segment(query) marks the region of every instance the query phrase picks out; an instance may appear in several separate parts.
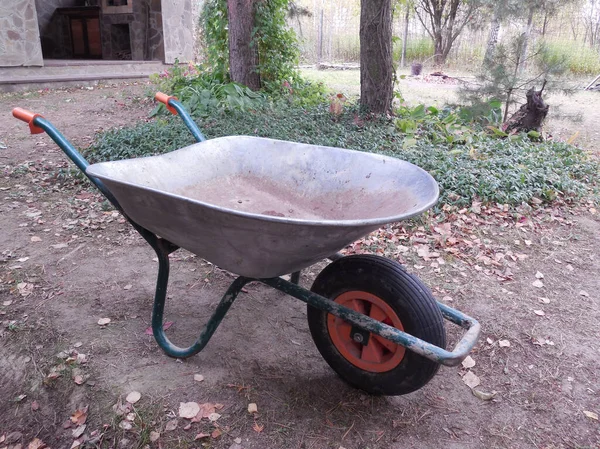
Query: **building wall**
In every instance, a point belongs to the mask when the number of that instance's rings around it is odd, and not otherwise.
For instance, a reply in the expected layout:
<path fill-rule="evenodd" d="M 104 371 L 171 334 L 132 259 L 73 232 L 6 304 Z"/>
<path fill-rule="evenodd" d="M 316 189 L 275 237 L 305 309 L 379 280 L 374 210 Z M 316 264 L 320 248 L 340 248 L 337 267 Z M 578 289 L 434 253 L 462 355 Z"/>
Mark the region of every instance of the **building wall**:
<path fill-rule="evenodd" d="M 194 29 L 191 0 L 162 0 L 162 16 L 164 37 L 165 57 L 165 63 L 174 63 L 177 58 L 181 62 L 185 62 L 194 60 L 194 42 L 193 29 Z"/>
<path fill-rule="evenodd" d="M 0 0 L 0 66 L 42 66 L 43 62 L 35 4 L 34 0 Z"/>

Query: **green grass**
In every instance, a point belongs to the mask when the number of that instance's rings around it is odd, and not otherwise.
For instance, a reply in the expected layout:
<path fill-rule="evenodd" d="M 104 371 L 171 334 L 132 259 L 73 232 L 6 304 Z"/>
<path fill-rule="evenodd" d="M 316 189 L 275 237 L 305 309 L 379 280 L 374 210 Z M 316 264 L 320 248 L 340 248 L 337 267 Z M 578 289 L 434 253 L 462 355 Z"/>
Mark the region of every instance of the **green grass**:
<path fill-rule="evenodd" d="M 468 205 L 474 199 L 517 206 L 534 198 L 549 201 L 559 198 L 576 199 L 592 193 L 599 172 L 597 162 L 591 160 L 583 150 L 558 142 L 535 143 L 524 137 L 502 140 L 488 136 L 481 129 L 469 145 L 444 143 L 438 124 L 446 126 L 443 121 L 452 111 L 440 112 L 439 117 L 431 117 L 408 137 L 399 131 L 400 118 L 372 119 L 360 116 L 356 108 L 350 107 L 340 117 L 331 117 L 327 104 L 307 109 L 291 106 L 270 107 L 260 111 L 232 112 L 217 112 L 201 122 L 200 126 L 208 138 L 231 135 L 252 135 L 319 145 L 339 147 L 383 154 L 407 160 L 429 171 L 441 186 L 441 203 Z M 129 158 L 171 151 L 192 143 L 193 140 L 179 119 L 170 117 L 128 128 L 107 131 L 98 135 L 95 143 L 86 153 L 92 161 Z"/>

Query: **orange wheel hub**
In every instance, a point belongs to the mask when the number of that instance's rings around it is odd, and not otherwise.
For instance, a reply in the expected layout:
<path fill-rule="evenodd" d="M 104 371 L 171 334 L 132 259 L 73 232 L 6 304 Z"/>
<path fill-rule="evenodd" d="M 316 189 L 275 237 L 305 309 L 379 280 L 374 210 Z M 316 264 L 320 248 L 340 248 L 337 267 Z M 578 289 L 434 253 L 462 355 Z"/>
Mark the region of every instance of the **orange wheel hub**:
<path fill-rule="evenodd" d="M 328 314 L 327 323 L 329 334 L 336 349 L 352 364 L 366 371 L 380 373 L 389 371 L 398 366 L 404 357 L 405 351 L 404 347 L 375 334 L 370 333 L 365 345 L 365 339 L 359 334 L 352 335 L 353 325 L 333 315 Z M 377 320 L 403 331 L 403 326 L 398 316 L 388 304 L 380 298 L 372 294 L 361 291 L 348 291 L 335 298 L 335 302 Z M 356 341 L 357 338 L 363 342 Z"/>

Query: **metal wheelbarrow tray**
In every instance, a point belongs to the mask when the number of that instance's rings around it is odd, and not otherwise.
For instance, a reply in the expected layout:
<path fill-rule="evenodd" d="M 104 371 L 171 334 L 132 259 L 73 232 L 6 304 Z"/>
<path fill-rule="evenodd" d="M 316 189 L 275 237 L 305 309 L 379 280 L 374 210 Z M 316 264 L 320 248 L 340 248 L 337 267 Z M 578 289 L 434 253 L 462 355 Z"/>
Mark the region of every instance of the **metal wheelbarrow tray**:
<path fill-rule="evenodd" d="M 156 97 L 172 112 L 179 115 L 199 143 L 163 155 L 90 165 L 50 123 L 38 114 L 16 108 L 12 115 L 28 123 L 32 133 L 46 132 L 157 252 L 159 267 L 152 318 L 153 334 L 158 344 L 169 356 L 184 358 L 201 352 L 245 284 L 257 280 L 306 302 L 309 328 L 315 344 L 329 365 L 347 382 L 370 393 L 393 395 L 409 393 L 425 385 L 437 371 L 440 364 L 452 366 L 460 363 L 475 345 L 481 328 L 477 321 L 435 300 L 426 286 L 398 263 L 378 256 L 363 255 L 345 256 L 336 252 L 384 224 L 399 221 L 420 214 L 436 203 L 438 195 L 438 185 L 428 173 L 407 162 L 375 154 L 247 136 L 232 136 L 207 140 L 176 98 L 159 93 Z M 169 273 L 169 254 L 182 247 L 237 275 L 194 344 L 183 349 L 170 342 L 162 327 Z M 300 270 L 326 258 L 332 261 L 316 278 L 310 290 L 299 286 Z M 467 330 L 452 352 L 445 350 L 446 340 L 443 317 Z M 291 281 L 278 277 L 291 272 Z"/>
<path fill-rule="evenodd" d="M 253 137 L 233 136 L 208 140 L 164 155 L 96 164 L 87 168 L 87 174 L 103 181 L 129 217 L 143 227 L 223 268 L 240 275 L 257 278 L 273 277 L 297 271 L 329 256 L 385 223 L 394 222 L 419 214 L 432 206 L 438 197 L 437 184 L 425 171 L 409 163 L 397 159 L 360 152 Z"/>

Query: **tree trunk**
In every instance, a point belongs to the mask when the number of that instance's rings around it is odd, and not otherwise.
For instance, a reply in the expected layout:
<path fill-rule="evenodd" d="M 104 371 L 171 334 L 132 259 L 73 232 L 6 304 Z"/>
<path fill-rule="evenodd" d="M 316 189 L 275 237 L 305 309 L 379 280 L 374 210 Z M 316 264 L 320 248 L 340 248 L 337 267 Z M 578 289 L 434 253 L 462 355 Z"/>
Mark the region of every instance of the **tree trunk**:
<path fill-rule="evenodd" d="M 360 51 L 361 105 L 371 112 L 378 113 L 390 112 L 393 93 L 392 33 L 392 19 L 391 0 L 361 0 L 360 35 Z"/>
<path fill-rule="evenodd" d="M 498 8 L 494 11 L 494 15 L 490 24 L 490 29 L 483 63 L 484 66 L 489 65 L 492 61 L 494 56 L 496 45 L 498 40 L 498 36 L 500 28 L 500 24 Z"/>
<path fill-rule="evenodd" d="M 531 7 L 530 10 L 526 29 L 523 35 L 523 38 L 521 46 L 521 50 L 519 56 L 519 72 L 522 73 L 527 65 L 528 49 L 529 43 L 532 27 L 534 11 L 534 7 Z"/>
<path fill-rule="evenodd" d="M 519 108 L 503 126 L 507 133 L 514 131 L 518 132 L 541 131 L 542 124 L 548 113 L 549 107 L 542 98 L 542 94 L 544 87 L 543 85 L 539 92 L 532 87 L 526 94 L 527 102 Z"/>
<path fill-rule="evenodd" d="M 232 81 L 249 87 L 254 90 L 260 89 L 260 76 L 258 70 L 258 49 L 255 43 L 252 42 L 252 32 L 254 24 L 253 4 L 253 0 L 227 0 L 228 12 L 229 54 L 230 76 Z"/>
<path fill-rule="evenodd" d="M 441 32 L 434 34 L 434 63 L 437 65 L 442 65 L 445 63 L 444 50 L 444 43 L 443 36 Z"/>
<path fill-rule="evenodd" d="M 400 67 L 405 67 L 406 61 L 406 57 L 407 43 L 409 27 L 410 7 L 410 3 L 407 2 L 406 6 L 405 19 L 404 28 L 402 48 L 401 61 Z"/>

